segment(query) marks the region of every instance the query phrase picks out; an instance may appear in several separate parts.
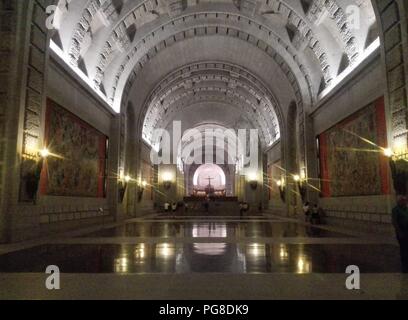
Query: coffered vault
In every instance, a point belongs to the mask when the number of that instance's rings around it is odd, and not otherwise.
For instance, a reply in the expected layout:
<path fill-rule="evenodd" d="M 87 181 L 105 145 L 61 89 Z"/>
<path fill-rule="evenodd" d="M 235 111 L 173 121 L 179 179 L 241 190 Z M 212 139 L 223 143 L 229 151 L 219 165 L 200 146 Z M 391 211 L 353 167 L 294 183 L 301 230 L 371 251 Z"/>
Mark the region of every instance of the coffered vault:
<path fill-rule="evenodd" d="M 273 63 L 279 66 L 291 87 L 299 110 L 309 107 L 319 100 L 324 89 L 326 93 L 344 73 L 359 64 L 369 48 L 378 38 L 375 17 L 370 0 L 144 0 L 73 0 L 60 2 L 60 8 L 55 17 L 56 29 L 52 37 L 53 46 L 68 64 L 85 75 L 93 89 L 105 98 L 106 102 L 117 112 L 124 109 L 135 82 L 145 66 L 156 56 L 175 44 L 194 38 L 199 38 L 206 42 L 210 37 L 226 37 L 235 41 L 236 45 L 229 50 L 237 50 L 246 43 L 265 53 L 264 64 Z M 190 61 L 189 65 L 162 76 L 162 80 L 151 93 L 143 109 L 143 137 L 148 143 L 153 129 L 163 125 L 171 114 L 199 101 L 217 101 L 232 105 L 239 109 L 253 126 L 261 129 L 261 140 L 266 147 L 280 138 L 280 112 L 277 101 L 281 92 L 270 92 L 270 87 L 258 79 L 247 65 L 235 66 L 224 59 L 216 61 Z"/>
<path fill-rule="evenodd" d="M 176 113 L 201 102 L 218 102 L 223 104 L 223 108 L 228 109 L 230 115 L 235 112 L 242 113 L 251 123 L 253 128 L 260 128 L 261 140 L 266 148 L 271 145 L 280 138 L 279 120 L 275 111 L 277 104 L 275 99 L 257 78 L 243 68 L 226 63 L 212 62 L 205 62 L 186 66 L 177 70 L 163 79 L 161 83 L 153 90 L 146 104 L 143 129 L 143 138 L 151 144 L 152 131 L 156 128 L 165 128 L 167 125 L 165 121 Z"/>

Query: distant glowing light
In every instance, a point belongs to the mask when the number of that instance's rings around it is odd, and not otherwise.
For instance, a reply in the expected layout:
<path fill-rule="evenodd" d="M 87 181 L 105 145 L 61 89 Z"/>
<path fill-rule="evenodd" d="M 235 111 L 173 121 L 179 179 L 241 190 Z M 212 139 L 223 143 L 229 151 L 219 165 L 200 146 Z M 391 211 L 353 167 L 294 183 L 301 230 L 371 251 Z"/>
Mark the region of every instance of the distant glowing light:
<path fill-rule="evenodd" d="M 133 179 L 128 175 L 126 175 L 124 179 L 125 179 L 125 183 L 126 181 L 127 183 L 131 181 Z"/>
<path fill-rule="evenodd" d="M 300 181 L 300 179 L 301 179 L 299 175 L 295 175 L 293 176 L 294 180 L 295 181 L 297 182 Z"/>
<path fill-rule="evenodd" d="M 137 245 L 134 252 L 134 256 L 137 261 L 137 262 L 142 263 L 144 258 L 146 257 L 146 251 L 145 244 L 140 244 L 138 247 Z"/>
<path fill-rule="evenodd" d="M 285 246 L 286 245 L 281 245 L 280 248 L 279 257 L 280 255 L 281 260 L 285 260 L 288 259 L 289 255 L 288 251 Z"/>
<path fill-rule="evenodd" d="M 248 248 L 248 253 L 253 256 L 256 257 L 261 257 L 266 255 L 265 249 L 265 245 L 260 245 L 262 244 L 253 243 L 255 244 L 250 244 Z"/>
<path fill-rule="evenodd" d="M 156 250 L 156 255 L 161 258 L 168 259 L 175 255 L 175 250 L 174 245 L 171 245 L 167 243 L 161 243 L 163 244 L 158 244 Z"/>
<path fill-rule="evenodd" d="M 390 158 L 391 157 L 395 154 L 394 153 L 391 148 L 386 148 L 382 150 L 384 151 L 383 152 L 385 156 Z"/>
<path fill-rule="evenodd" d="M 162 180 L 165 182 L 171 182 L 173 179 L 173 174 L 170 172 L 164 172 L 162 175 Z"/>
<path fill-rule="evenodd" d="M 281 187 L 282 185 L 282 181 L 280 180 L 279 179 L 276 183 L 278 187 Z"/>
<path fill-rule="evenodd" d="M 311 273 L 311 263 L 307 260 L 305 256 L 302 255 L 298 257 L 297 266 L 297 272 L 298 274 L 302 274 Z"/>
<path fill-rule="evenodd" d="M 255 172 L 250 172 L 248 175 L 248 180 L 251 181 L 257 181 L 258 179 L 258 174 Z"/>
<path fill-rule="evenodd" d="M 39 153 L 42 158 L 46 158 L 49 157 L 50 153 L 48 149 L 47 148 L 43 148 L 43 149 L 39 151 Z"/>
<path fill-rule="evenodd" d="M 127 273 L 129 270 L 129 261 L 127 257 L 128 256 L 122 256 L 121 258 L 115 259 L 115 272 L 120 273 Z"/>

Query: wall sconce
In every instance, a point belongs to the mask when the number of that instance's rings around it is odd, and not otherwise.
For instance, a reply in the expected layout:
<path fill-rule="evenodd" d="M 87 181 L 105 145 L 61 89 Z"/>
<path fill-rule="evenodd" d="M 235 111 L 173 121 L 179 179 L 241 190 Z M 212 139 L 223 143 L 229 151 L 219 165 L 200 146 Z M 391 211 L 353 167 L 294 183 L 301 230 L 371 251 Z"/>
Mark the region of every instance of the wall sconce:
<path fill-rule="evenodd" d="M 251 180 L 249 183 L 252 190 L 256 190 L 258 186 L 258 181 L 255 180 Z"/>
<path fill-rule="evenodd" d="M 140 202 L 142 199 L 143 194 L 145 189 L 147 185 L 147 183 L 144 179 L 142 182 L 140 178 L 139 180 L 138 185 L 139 186 L 138 195 L 138 201 Z"/>
<path fill-rule="evenodd" d="M 258 186 L 258 178 L 257 174 L 253 172 L 253 173 L 248 174 L 248 178 L 249 184 L 252 190 L 256 190 Z"/>
<path fill-rule="evenodd" d="M 118 180 L 118 197 L 119 203 L 122 203 L 124 199 L 124 196 L 126 192 L 128 184 L 132 179 L 129 175 L 125 175 L 127 176 L 120 176 Z"/>
<path fill-rule="evenodd" d="M 166 172 L 162 174 L 163 185 L 166 190 L 169 190 L 171 187 L 173 179 L 173 175 L 169 172 Z"/>
<path fill-rule="evenodd" d="M 37 155 L 38 159 L 33 167 L 27 171 L 23 177 L 25 181 L 25 186 L 26 192 L 28 199 L 36 203 L 38 190 L 41 177 L 41 173 L 43 168 L 44 160 L 49 157 L 50 153 L 48 149 L 44 147 L 44 149 L 38 151 Z"/>
<path fill-rule="evenodd" d="M 305 202 L 306 200 L 307 187 L 305 183 L 304 183 L 306 180 L 306 175 L 303 171 L 301 175 L 294 175 L 294 177 L 293 178 L 298 188 L 299 192 L 299 193 L 301 196 L 302 202 Z"/>
<path fill-rule="evenodd" d="M 407 184 L 408 182 L 408 170 L 407 153 L 403 153 L 396 155 L 391 149 L 387 148 L 388 149 L 383 149 L 384 156 L 388 157 L 391 170 L 391 174 L 392 176 L 394 189 L 397 195 L 406 195 L 408 190 Z"/>
<path fill-rule="evenodd" d="M 281 201 L 285 203 L 286 201 L 286 189 L 284 179 L 280 179 L 282 180 L 278 180 L 277 183 L 279 189 Z"/>

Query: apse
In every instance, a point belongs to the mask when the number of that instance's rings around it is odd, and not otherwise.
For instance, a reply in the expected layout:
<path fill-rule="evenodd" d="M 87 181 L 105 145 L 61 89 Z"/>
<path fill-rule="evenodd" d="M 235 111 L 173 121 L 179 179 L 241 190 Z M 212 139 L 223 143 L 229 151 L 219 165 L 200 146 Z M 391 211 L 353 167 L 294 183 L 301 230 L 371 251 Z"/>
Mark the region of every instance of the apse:
<path fill-rule="evenodd" d="M 225 188 L 226 184 L 226 177 L 224 172 L 221 167 L 215 164 L 204 164 L 197 169 L 194 175 L 193 179 L 193 183 L 195 187 L 206 188 L 209 184 L 216 189 L 220 189 Z"/>

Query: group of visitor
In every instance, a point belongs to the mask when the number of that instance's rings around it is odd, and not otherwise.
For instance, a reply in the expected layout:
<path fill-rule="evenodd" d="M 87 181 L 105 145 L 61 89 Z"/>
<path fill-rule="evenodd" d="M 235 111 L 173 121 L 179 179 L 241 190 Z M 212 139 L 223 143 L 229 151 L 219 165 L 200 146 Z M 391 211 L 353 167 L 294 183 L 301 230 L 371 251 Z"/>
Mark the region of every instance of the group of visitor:
<path fill-rule="evenodd" d="M 321 224 L 322 210 L 317 204 L 312 205 L 310 202 L 305 202 L 305 204 L 303 206 L 303 210 L 305 217 L 305 222 L 313 224 Z"/>
<path fill-rule="evenodd" d="M 164 202 L 164 211 L 166 212 L 170 212 L 171 210 L 174 214 L 176 212 L 178 207 L 177 203 L 174 202 L 170 204 L 171 203 L 166 202 L 165 204 Z"/>

